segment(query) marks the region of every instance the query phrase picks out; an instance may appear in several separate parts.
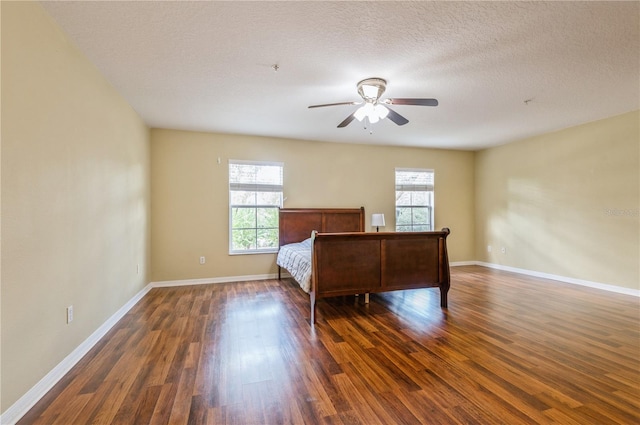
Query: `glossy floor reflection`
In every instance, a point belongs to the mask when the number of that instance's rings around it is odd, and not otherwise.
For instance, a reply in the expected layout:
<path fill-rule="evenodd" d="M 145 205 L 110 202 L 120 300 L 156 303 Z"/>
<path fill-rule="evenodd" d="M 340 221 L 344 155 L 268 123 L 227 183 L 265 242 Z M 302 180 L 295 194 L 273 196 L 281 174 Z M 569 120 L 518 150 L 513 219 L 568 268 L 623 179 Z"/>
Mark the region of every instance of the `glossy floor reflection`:
<path fill-rule="evenodd" d="M 292 280 L 273 280 L 154 289 L 142 299 L 76 367 L 21 420 L 20 424 L 424 424 L 628 424 L 640 421 L 640 331 L 638 298 L 483 268 L 471 266 L 453 268 L 448 310 L 440 309 L 438 289 L 424 289 L 371 295 L 370 304 L 364 304 L 364 297 L 338 297 L 318 301 L 318 324 L 309 326 L 309 299 Z"/>

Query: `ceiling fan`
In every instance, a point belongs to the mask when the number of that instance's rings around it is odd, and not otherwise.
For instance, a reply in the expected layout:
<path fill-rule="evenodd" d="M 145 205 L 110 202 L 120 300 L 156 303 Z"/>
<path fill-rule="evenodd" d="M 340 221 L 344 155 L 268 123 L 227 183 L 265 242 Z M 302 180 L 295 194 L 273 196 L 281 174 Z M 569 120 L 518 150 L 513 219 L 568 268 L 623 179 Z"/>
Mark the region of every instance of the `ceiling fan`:
<path fill-rule="evenodd" d="M 372 124 L 387 117 L 397 125 L 403 125 L 409 122 L 406 118 L 389 108 L 389 105 L 402 105 L 435 106 L 439 105 L 437 99 L 419 98 L 408 98 L 380 99 L 386 88 L 386 80 L 379 78 L 367 78 L 357 83 L 357 90 L 364 102 L 340 102 L 336 103 L 312 105 L 307 108 L 314 108 L 332 106 L 364 104 L 340 123 L 337 127 L 342 128 L 348 126 L 355 118 L 359 121 L 366 119 Z"/>

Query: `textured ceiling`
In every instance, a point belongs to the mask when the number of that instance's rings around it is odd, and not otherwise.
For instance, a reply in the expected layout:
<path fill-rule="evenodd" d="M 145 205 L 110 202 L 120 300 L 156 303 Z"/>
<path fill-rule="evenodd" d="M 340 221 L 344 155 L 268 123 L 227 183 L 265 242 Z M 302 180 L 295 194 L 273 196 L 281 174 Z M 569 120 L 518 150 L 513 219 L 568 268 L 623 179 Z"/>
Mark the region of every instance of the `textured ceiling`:
<path fill-rule="evenodd" d="M 151 127 L 271 136 L 311 140 L 464 149 L 480 149 L 639 109 L 640 91 L 640 2 L 283 2 L 271 1 L 249 2 L 42 2 L 44 7 L 79 48 Z M 439 107 L 397 106 L 393 109 L 411 121 L 400 128 L 387 119 L 371 126 L 372 133 L 356 121 L 342 130 L 335 127 L 358 107 L 346 105 L 308 110 L 307 105 L 359 100 L 355 83 L 371 76 L 388 80 L 385 97 L 437 97 Z"/>

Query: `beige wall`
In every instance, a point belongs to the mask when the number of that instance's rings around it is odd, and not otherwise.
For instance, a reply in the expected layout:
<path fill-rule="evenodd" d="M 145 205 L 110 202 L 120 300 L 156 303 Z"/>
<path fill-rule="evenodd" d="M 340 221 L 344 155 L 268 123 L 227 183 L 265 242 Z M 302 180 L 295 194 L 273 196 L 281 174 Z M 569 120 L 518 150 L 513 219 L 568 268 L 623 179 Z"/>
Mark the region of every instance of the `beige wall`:
<path fill-rule="evenodd" d="M 514 143 L 478 152 L 476 163 L 476 250 L 477 260 L 577 279 L 638 289 L 640 285 L 639 257 L 640 219 L 639 215 L 640 169 L 640 115 L 634 112 Z M 487 253 L 487 245 L 492 245 L 492 253 Z M 504 255 L 499 248 L 504 246 L 507 250 Z"/>
<path fill-rule="evenodd" d="M 146 286 L 149 245 L 149 131 L 137 115 L 96 70 L 68 41 L 37 2 L 1 2 L 2 89 L 1 228 L 1 408 L 3 413 L 129 300 Z M 66 325 L 66 308 L 74 305 L 75 321 Z"/>
<path fill-rule="evenodd" d="M 367 231 L 371 230 L 370 213 L 384 213 L 387 223 L 386 230 L 394 231 L 394 167 L 431 168 L 435 170 L 435 228 L 450 227 L 449 252 L 451 261 L 469 261 L 474 259 L 474 153 L 470 152 L 328 143 L 154 129 L 151 134 L 152 254 L 151 280 L 158 281 L 270 274 L 276 272 L 275 254 L 228 256 L 228 159 L 284 162 L 284 207 L 365 207 Z M 206 256 L 207 264 L 199 265 L 199 256 Z"/>

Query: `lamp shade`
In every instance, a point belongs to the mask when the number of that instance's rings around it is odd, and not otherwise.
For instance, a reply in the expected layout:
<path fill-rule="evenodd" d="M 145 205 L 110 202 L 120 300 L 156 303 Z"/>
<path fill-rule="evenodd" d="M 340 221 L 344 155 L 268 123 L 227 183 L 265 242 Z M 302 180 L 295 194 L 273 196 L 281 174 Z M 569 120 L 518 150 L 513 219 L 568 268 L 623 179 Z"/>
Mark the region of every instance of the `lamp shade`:
<path fill-rule="evenodd" d="M 371 225 L 372 226 L 376 226 L 376 227 L 380 226 L 384 227 L 385 225 L 385 223 L 384 214 L 372 214 Z"/>

